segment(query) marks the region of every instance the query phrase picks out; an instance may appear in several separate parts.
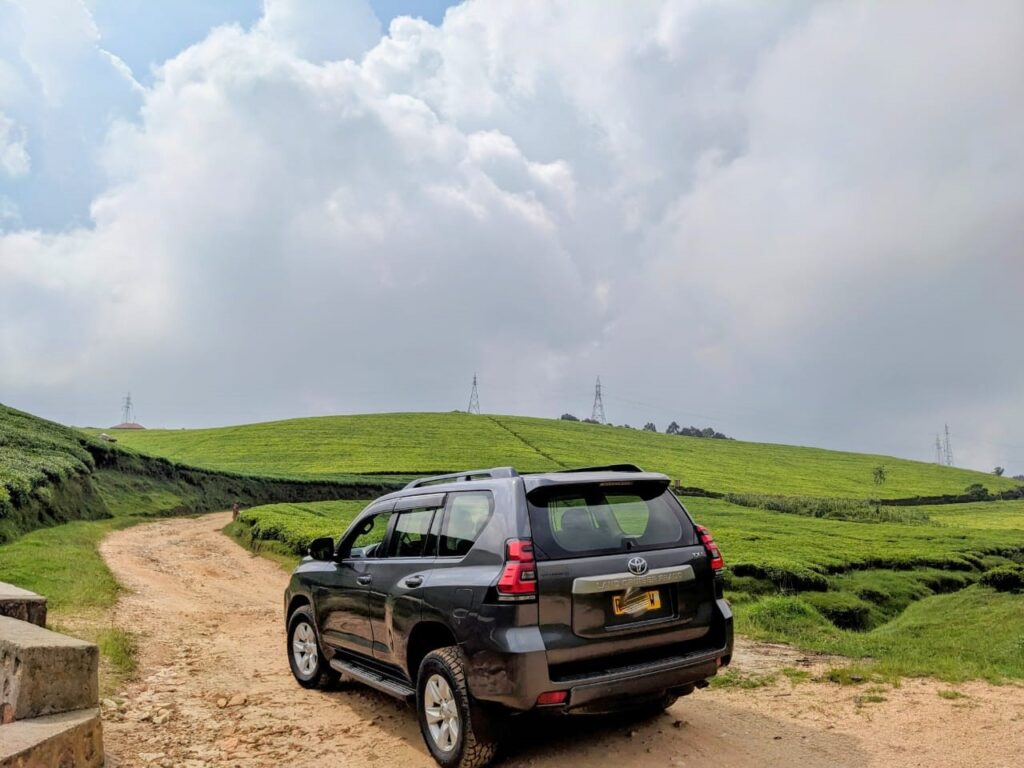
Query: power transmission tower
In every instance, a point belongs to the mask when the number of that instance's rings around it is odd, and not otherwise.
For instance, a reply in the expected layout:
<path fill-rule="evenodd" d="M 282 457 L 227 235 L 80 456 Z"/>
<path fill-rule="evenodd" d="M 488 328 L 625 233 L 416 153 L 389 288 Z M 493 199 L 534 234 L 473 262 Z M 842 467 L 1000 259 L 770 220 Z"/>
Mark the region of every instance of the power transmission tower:
<path fill-rule="evenodd" d="M 936 464 L 942 465 L 944 462 L 944 454 L 942 444 L 940 438 L 937 433 L 935 438 L 936 460 Z"/>
<path fill-rule="evenodd" d="M 123 398 L 122 407 L 122 423 L 132 423 L 134 420 L 134 413 L 131 395 L 130 392 Z"/>
<path fill-rule="evenodd" d="M 591 419 L 601 424 L 606 424 L 606 419 L 602 396 L 602 386 L 598 375 L 596 382 L 594 400 Z"/>
<path fill-rule="evenodd" d="M 474 374 L 468 409 L 468 413 L 480 415 L 480 408 L 477 384 L 477 376 Z"/>
<path fill-rule="evenodd" d="M 948 466 L 954 466 L 954 461 L 953 452 L 951 444 L 950 435 L 948 424 L 944 425 L 944 440 L 943 449 L 945 464 Z"/>

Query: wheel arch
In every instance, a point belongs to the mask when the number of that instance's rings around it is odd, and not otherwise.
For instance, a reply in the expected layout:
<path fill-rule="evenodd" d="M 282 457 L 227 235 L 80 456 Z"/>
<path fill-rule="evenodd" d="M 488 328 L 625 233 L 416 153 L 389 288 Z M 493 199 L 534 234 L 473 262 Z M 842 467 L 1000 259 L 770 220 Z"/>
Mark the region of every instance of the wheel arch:
<path fill-rule="evenodd" d="M 450 628 L 444 623 L 434 620 L 424 620 L 415 625 L 409 635 L 406 651 L 406 660 L 407 670 L 410 680 L 415 681 L 422 659 L 432 651 L 445 647 L 457 645 L 456 637 Z"/>
<path fill-rule="evenodd" d="M 304 594 L 300 593 L 292 596 L 288 604 L 286 615 L 286 624 L 290 624 L 292 616 L 297 609 L 304 606 L 312 606 L 312 603 L 309 597 Z M 314 625 L 315 623 L 315 615 L 314 617 Z"/>

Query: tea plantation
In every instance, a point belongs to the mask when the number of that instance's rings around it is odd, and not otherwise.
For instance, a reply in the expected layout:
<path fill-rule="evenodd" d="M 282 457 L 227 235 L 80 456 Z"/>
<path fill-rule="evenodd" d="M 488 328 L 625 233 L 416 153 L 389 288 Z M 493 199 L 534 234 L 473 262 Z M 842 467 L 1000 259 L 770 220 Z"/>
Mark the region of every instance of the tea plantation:
<path fill-rule="evenodd" d="M 503 416 L 478 416 L 461 413 L 403 413 L 312 418 L 203 430 L 152 430 L 118 433 L 124 445 L 191 465 L 268 476 L 327 478 L 353 473 L 422 474 L 510 464 L 523 472 L 629 461 L 648 469 L 663 472 L 686 485 L 718 492 L 869 498 L 893 498 L 961 494 L 971 484 L 979 483 L 992 492 L 1014 489 L 1019 482 L 983 473 L 881 456 L 770 444 L 676 436 L 615 427 L 549 419 Z M 886 481 L 876 485 L 873 470 L 883 465 Z"/>
<path fill-rule="evenodd" d="M 713 529 L 726 555 L 728 589 L 741 634 L 854 657 L 871 657 L 873 671 L 896 674 L 933 674 L 951 680 L 973 677 L 1024 679 L 1024 500 L 907 506 L 906 499 L 961 496 L 972 484 L 992 493 L 1011 492 L 1018 483 L 986 474 L 887 457 L 788 446 L 674 436 L 572 422 L 519 417 L 448 414 L 396 414 L 314 418 L 218 429 L 119 432 L 117 445 L 0 405 L 0 578 L 48 593 L 58 614 L 112 604 L 117 587 L 95 550 L 104 534 L 152 515 L 224 509 L 235 499 L 251 505 L 228 530 L 244 545 L 294 564 L 314 537 L 339 535 L 368 500 L 400 484 L 401 476 L 509 464 L 526 471 L 629 461 L 668 474 L 683 485 L 726 497 L 683 496 L 694 518 Z M 884 467 L 884 482 L 875 483 L 878 466 Z M 870 499 L 905 501 L 881 506 Z"/>

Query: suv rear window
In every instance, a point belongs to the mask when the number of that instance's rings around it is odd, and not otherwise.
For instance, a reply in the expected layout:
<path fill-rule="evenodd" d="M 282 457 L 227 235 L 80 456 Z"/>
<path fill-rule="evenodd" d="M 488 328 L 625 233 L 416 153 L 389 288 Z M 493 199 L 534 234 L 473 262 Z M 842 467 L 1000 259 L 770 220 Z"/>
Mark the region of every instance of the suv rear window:
<path fill-rule="evenodd" d="M 693 545 L 697 540 L 693 525 L 677 500 L 661 483 L 636 483 L 623 485 L 617 483 L 608 485 L 594 484 L 582 486 L 539 488 L 528 496 L 535 548 L 541 558 L 555 559 Z"/>
<path fill-rule="evenodd" d="M 448 508 L 443 524 L 438 555 L 442 557 L 461 557 L 469 552 L 489 518 L 492 510 L 492 500 L 490 492 L 460 492 L 449 494 Z"/>

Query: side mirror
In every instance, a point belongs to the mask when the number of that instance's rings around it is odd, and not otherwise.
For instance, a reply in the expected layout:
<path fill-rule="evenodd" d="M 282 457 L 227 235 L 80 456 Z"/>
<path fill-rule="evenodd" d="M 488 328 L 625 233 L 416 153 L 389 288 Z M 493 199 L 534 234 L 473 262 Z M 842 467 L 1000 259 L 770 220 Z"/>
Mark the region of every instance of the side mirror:
<path fill-rule="evenodd" d="M 324 537 L 313 540 L 309 546 L 308 551 L 309 556 L 315 560 L 326 561 L 330 561 L 334 559 L 334 540 L 329 537 Z"/>

